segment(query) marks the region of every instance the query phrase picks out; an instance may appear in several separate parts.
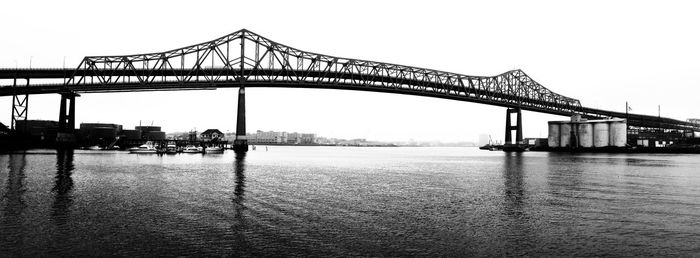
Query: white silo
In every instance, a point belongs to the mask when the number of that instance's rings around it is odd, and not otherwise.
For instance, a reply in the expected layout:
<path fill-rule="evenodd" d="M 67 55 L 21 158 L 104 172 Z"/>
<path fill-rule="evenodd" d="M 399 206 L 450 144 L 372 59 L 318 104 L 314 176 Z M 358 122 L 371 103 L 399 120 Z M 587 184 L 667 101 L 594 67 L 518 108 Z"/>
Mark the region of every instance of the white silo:
<path fill-rule="evenodd" d="M 623 147 L 627 144 L 627 127 L 626 120 L 619 119 L 615 119 L 610 121 L 609 136 L 610 146 Z"/>
<path fill-rule="evenodd" d="M 571 124 L 569 123 L 561 123 L 560 126 L 560 147 L 569 147 L 571 142 Z"/>
<path fill-rule="evenodd" d="M 548 128 L 548 145 L 551 149 L 552 148 L 560 147 L 560 124 L 552 121 L 551 121 L 547 124 L 549 124 Z"/>
<path fill-rule="evenodd" d="M 591 123 L 587 122 L 582 122 L 578 124 L 578 138 L 579 146 L 581 147 L 588 148 L 593 147 L 593 126 Z"/>
<path fill-rule="evenodd" d="M 594 147 L 605 147 L 609 146 L 609 126 L 607 122 L 605 121 L 594 121 L 593 124 L 593 143 Z"/>

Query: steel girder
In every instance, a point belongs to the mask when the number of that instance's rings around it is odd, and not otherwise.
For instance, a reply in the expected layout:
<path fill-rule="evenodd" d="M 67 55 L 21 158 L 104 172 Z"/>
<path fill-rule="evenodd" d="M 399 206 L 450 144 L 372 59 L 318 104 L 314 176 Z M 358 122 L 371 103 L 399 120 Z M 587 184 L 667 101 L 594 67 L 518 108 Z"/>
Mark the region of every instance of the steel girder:
<path fill-rule="evenodd" d="M 557 94 L 536 82 L 521 70 L 510 71 L 494 76 L 471 76 L 422 68 L 355 59 L 337 57 L 304 51 L 277 43 L 250 31 L 243 29 L 211 41 L 163 52 L 144 54 L 116 56 L 86 56 L 65 85 L 67 91 L 111 91 L 134 88 L 157 90 L 161 88 L 202 88 L 208 85 L 265 84 L 269 86 L 352 89 L 430 96 L 443 96 L 453 99 L 488 103 L 558 114 L 571 114 L 581 110 L 581 105 L 578 100 Z"/>

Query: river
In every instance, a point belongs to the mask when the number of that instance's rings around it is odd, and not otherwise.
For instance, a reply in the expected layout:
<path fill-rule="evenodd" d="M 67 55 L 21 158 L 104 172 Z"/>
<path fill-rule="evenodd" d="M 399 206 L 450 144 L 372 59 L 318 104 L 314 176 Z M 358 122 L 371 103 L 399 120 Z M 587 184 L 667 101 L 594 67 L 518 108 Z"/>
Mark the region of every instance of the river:
<path fill-rule="evenodd" d="M 258 148 L 241 156 L 229 151 L 223 154 L 139 155 L 116 151 L 78 151 L 32 150 L 22 153 L 0 155 L 0 256 L 373 256 L 572 256 L 690 256 L 700 254 L 700 155 L 630 154 L 579 154 L 538 152 L 512 153 L 481 151 L 475 148 L 384 148 L 271 146 Z"/>

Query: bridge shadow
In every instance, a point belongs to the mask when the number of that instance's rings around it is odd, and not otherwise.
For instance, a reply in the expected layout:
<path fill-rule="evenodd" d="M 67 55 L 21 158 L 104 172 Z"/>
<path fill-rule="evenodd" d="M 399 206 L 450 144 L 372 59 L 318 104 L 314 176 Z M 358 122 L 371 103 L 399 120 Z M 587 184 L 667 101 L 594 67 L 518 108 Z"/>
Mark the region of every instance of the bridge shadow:
<path fill-rule="evenodd" d="M 22 256 L 22 249 L 24 245 L 23 214 L 26 205 L 23 199 L 23 195 L 26 190 L 24 183 L 26 177 L 25 173 L 26 161 L 26 154 L 22 153 L 20 154 L 12 154 L 8 155 L 8 176 L 4 193 L 0 200 L 4 199 L 6 205 L 3 207 L 2 216 L 0 222 L 0 242 L 7 246 L 0 246 L 0 253 L 7 253 L 8 255 L 17 257 Z"/>
<path fill-rule="evenodd" d="M 74 184 L 72 177 L 72 173 L 74 169 L 73 159 L 74 159 L 74 149 L 58 149 L 56 156 L 56 167 L 55 184 L 51 191 L 55 193 L 51 216 L 53 221 L 55 222 L 57 226 L 64 226 L 70 215 L 70 208 L 73 202 L 73 198 L 71 194 Z"/>

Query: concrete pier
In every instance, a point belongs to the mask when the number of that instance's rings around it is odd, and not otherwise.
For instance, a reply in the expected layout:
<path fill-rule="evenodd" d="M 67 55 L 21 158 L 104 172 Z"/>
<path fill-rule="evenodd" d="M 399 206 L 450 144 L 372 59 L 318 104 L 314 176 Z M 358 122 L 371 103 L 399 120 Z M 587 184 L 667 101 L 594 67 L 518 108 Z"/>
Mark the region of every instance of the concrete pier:
<path fill-rule="evenodd" d="M 240 86 L 238 96 L 237 120 L 236 133 L 236 137 L 233 144 L 233 150 L 236 152 L 248 152 L 248 145 L 246 137 L 246 128 L 245 105 L 245 88 Z"/>

